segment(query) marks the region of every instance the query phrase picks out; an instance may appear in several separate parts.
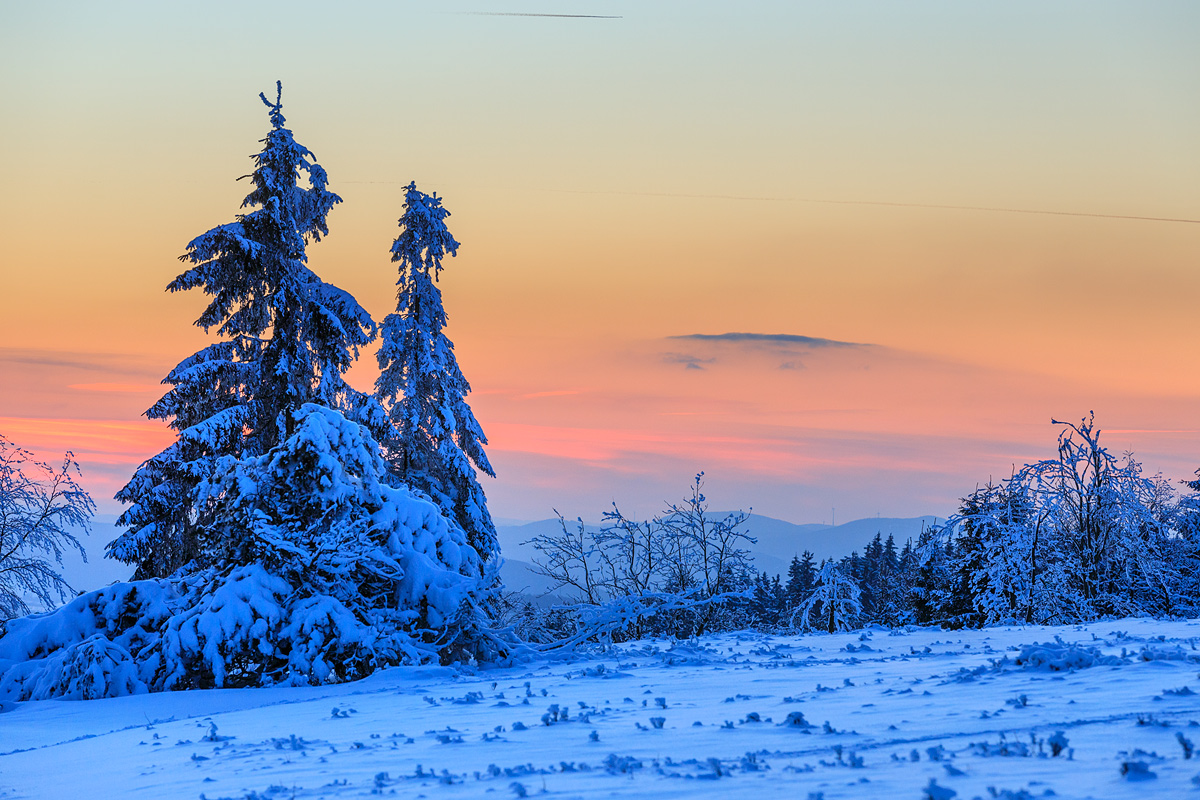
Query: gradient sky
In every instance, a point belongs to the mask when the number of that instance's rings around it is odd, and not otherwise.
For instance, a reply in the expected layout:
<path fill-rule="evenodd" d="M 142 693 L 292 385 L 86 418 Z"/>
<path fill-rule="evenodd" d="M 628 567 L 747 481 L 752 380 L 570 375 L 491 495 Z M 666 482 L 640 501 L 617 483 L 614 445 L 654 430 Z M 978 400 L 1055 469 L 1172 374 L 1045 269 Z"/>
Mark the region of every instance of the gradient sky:
<path fill-rule="evenodd" d="M 137 464 L 170 441 L 162 425 L 142 419 L 168 369 L 208 341 L 192 324 L 203 298 L 163 292 L 189 239 L 235 215 L 267 117 L 256 95 L 282 78 L 288 127 L 317 155 L 345 202 L 330 215 L 331 236 L 309 252 L 322 277 L 353 292 L 378 320 L 394 307 L 394 270 L 387 257 L 408 180 L 444 196 L 461 250 L 442 275 L 450 328 L 499 477 L 484 484 L 497 517 L 596 516 L 614 499 L 641 516 L 682 495 L 694 471 L 707 470 L 712 502 L 805 523 L 868 516 L 945 514 L 978 483 L 1054 451 L 1051 418 L 1077 419 L 1093 408 L 1108 444 L 1177 479 L 1200 467 L 1200 224 L 1111 218 L 1104 215 L 1200 220 L 1200 3 L 633 2 L 509 3 L 3 3 L 0 31 L 0 286 L 0 433 L 48 457 L 74 448 L 103 511 Z M 1066 212 L 1079 216 L 922 207 L 927 205 Z M 352 377 L 364 389 L 374 380 L 366 363 Z M 533 13 L 597 15 L 617 18 L 518 16 Z"/>

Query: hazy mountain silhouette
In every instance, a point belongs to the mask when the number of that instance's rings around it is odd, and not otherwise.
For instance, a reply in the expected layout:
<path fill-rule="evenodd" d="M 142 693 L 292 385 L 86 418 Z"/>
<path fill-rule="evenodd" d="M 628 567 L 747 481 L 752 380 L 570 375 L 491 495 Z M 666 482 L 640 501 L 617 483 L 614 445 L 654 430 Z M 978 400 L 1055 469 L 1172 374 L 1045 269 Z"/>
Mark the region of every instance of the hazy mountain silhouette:
<path fill-rule="evenodd" d="M 761 515 L 751 515 L 746 522 L 746 530 L 757 539 L 757 543 L 749 548 L 753 554 L 755 567 L 772 575 L 779 574 L 785 577 L 791 559 L 805 550 L 812 551 L 818 561 L 824 558 L 841 558 L 856 550 L 861 552 L 878 532 L 885 540 L 889 534 L 894 535 L 897 547 L 901 548 L 908 539 L 916 540 L 922 529 L 943 518 L 930 516 L 907 518 L 868 518 L 855 520 L 835 526 L 819 524 L 797 524 Z M 547 519 L 516 525 L 496 525 L 505 563 L 501 570 L 501 576 L 510 590 L 539 594 L 547 591 L 551 584 L 547 579 L 533 572 L 531 564 L 538 552 L 526 542 L 536 536 L 559 533 L 561 529 L 558 519 Z M 715 512 L 711 516 L 721 519 L 725 512 Z M 572 527 L 578 523 L 568 519 L 567 524 Z M 588 524 L 590 530 L 600 526 Z"/>

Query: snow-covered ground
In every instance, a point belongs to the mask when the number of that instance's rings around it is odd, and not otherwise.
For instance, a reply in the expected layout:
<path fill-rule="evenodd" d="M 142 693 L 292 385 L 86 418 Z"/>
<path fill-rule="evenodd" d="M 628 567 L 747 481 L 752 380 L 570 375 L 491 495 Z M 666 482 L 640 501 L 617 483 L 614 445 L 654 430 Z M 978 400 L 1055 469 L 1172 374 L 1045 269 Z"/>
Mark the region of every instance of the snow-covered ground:
<path fill-rule="evenodd" d="M 927 629 L 784 637 L 748 633 L 716 635 L 690 643 L 642 642 L 623 645 L 601 656 L 541 662 L 465 675 L 446 668 L 393 669 L 358 683 L 333 687 L 182 692 L 83 702 L 47 701 L 18 704 L 0 715 L 0 798 L 300 798 L 390 795 L 408 798 L 515 797 L 669 797 L 908 798 L 1041 797 L 1077 798 L 1200 797 L 1200 755 L 1187 760 L 1189 742 L 1200 744 L 1200 622 L 1123 621 L 1062 628 L 997 628 L 959 633 Z"/>

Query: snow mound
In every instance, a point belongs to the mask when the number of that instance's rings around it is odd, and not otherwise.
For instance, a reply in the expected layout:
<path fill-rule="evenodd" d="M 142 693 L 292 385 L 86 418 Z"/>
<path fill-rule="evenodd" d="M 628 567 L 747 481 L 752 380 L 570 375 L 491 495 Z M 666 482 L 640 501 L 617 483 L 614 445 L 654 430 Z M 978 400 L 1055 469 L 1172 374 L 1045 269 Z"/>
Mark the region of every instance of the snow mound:
<path fill-rule="evenodd" d="M 1090 668 L 1096 666 L 1118 666 L 1128 662 L 1117 656 L 1104 655 L 1098 648 L 1058 641 L 1053 643 L 1034 643 L 1020 646 L 1020 652 L 1011 663 L 1024 670 L 1063 672 Z M 997 666 L 1004 667 L 1008 662 L 1007 656 L 998 662 Z"/>
<path fill-rule="evenodd" d="M 1195 664 L 1200 662 L 1200 652 L 1193 650 L 1186 650 L 1178 644 L 1173 646 L 1149 644 L 1142 647 L 1138 658 L 1143 661 L 1176 661 Z"/>

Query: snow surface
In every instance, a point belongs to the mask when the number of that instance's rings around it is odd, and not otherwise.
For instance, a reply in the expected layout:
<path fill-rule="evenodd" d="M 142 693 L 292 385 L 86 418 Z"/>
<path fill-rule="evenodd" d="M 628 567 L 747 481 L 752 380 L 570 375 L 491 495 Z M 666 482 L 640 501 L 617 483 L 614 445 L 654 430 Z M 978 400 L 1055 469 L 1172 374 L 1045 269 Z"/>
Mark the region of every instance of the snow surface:
<path fill-rule="evenodd" d="M 1131 619 L 1057 628 L 992 628 L 979 631 L 920 629 L 784 636 L 747 633 L 719 634 L 690 642 L 646 641 L 619 645 L 605 653 L 468 673 L 440 667 L 397 668 L 338 686 L 173 692 L 86 701 L 38 701 L 9 705 L 0 716 L 0 798 L 136 797 L 145 798 L 485 797 L 619 797 L 972 798 L 1199 797 L 1200 756 L 1187 760 L 1184 742 L 1200 742 L 1200 623 Z"/>

